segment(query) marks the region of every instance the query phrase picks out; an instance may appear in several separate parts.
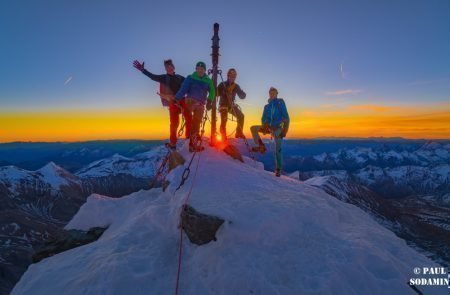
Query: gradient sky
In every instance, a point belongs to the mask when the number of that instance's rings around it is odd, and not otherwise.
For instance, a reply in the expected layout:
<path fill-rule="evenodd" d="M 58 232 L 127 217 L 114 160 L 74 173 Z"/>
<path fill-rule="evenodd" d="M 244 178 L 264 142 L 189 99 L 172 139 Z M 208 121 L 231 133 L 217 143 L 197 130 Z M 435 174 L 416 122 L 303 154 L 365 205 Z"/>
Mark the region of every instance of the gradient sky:
<path fill-rule="evenodd" d="M 0 142 L 17 141 L 71 141 L 95 139 L 139 138 L 143 139 L 168 138 L 168 112 L 162 108 L 156 93 L 158 85 L 131 67 L 134 59 L 145 60 L 147 69 L 156 73 L 163 73 L 163 59 L 173 58 L 178 73 L 185 75 L 192 73 L 196 61 L 203 60 L 210 68 L 212 27 L 214 22 L 220 23 L 221 52 L 220 67 L 225 71 L 232 66 L 238 70 L 238 82 L 249 96 L 240 104 L 246 115 L 246 131 L 251 124 L 258 123 L 271 86 L 277 86 L 289 109 L 292 122 L 289 137 L 305 138 L 327 136 L 400 136 L 408 138 L 450 138 L 450 0 L 414 1 L 219 1 L 110 1 L 66 0 L 20 1 L 6 0 L 0 2 Z"/>

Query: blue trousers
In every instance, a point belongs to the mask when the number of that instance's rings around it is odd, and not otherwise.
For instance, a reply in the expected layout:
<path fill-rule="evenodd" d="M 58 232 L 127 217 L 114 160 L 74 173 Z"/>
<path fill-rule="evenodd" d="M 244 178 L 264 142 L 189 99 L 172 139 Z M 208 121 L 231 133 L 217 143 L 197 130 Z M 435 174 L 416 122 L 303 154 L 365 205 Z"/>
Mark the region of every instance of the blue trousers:
<path fill-rule="evenodd" d="M 271 128 L 271 133 L 274 139 L 275 143 L 275 151 L 274 155 L 275 159 L 275 165 L 276 169 L 282 169 L 283 158 L 282 151 L 282 142 L 283 140 L 281 136 L 282 130 L 281 128 Z M 259 133 L 261 130 L 262 126 L 260 125 L 255 125 L 255 126 L 250 127 L 253 138 L 255 144 L 258 146 L 261 140 Z"/>

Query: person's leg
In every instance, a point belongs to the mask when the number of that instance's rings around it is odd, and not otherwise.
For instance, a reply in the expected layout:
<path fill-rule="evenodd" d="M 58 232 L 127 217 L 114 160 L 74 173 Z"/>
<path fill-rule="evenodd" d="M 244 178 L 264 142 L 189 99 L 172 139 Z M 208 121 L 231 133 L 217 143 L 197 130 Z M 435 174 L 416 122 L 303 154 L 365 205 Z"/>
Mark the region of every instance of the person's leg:
<path fill-rule="evenodd" d="M 244 115 L 240 109 L 237 105 L 234 105 L 232 110 L 237 120 L 236 137 L 243 137 L 244 116 Z"/>
<path fill-rule="evenodd" d="M 185 99 L 180 100 L 180 102 L 182 108 L 182 112 L 185 122 L 185 139 L 190 138 L 190 134 L 192 126 L 192 112 L 189 108 L 187 104 Z"/>
<path fill-rule="evenodd" d="M 224 141 L 226 138 L 226 127 L 228 116 L 228 111 L 226 107 L 221 107 L 220 109 L 219 107 L 221 119 L 220 130 L 220 132 Z"/>
<path fill-rule="evenodd" d="M 179 120 L 180 108 L 176 105 L 172 103 L 172 104 L 169 105 L 170 123 L 170 145 L 175 146 L 177 142 L 177 131 L 179 124 Z"/>
<path fill-rule="evenodd" d="M 281 171 L 283 162 L 282 164 L 283 159 L 282 154 L 282 142 L 283 140 L 280 135 L 282 131 L 281 128 L 279 128 L 274 131 L 275 151 L 275 166 L 277 170 Z"/>
<path fill-rule="evenodd" d="M 250 129 L 252 134 L 253 140 L 256 145 L 260 145 L 262 142 L 261 138 L 259 134 L 259 130 L 263 127 L 260 125 L 254 125 L 253 127 L 252 125 Z"/>
<path fill-rule="evenodd" d="M 191 137 L 190 135 L 191 141 L 191 145 L 193 145 L 196 141 L 196 140 L 200 138 L 200 124 L 201 126 L 204 110 L 204 105 L 198 102 L 194 102 L 192 103 L 192 107 L 193 115 L 192 122 Z"/>

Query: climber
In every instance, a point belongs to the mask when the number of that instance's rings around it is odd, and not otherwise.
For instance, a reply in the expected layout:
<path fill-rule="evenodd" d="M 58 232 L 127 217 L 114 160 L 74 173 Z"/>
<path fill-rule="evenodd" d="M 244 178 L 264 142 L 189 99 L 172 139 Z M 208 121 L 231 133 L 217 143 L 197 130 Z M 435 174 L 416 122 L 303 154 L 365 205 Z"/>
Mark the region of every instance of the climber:
<path fill-rule="evenodd" d="M 219 104 L 219 111 L 221 115 L 221 119 L 220 132 L 224 141 L 227 138 L 226 127 L 228 116 L 228 112 L 237 118 L 237 126 L 235 136 L 237 138 L 245 138 L 243 133 L 244 119 L 244 115 L 241 110 L 239 106 L 235 102 L 236 93 L 240 99 L 245 99 L 246 94 L 235 81 L 237 76 L 237 72 L 234 68 L 230 68 L 227 73 L 227 80 L 219 84 L 218 89 L 218 96 L 220 97 Z"/>
<path fill-rule="evenodd" d="M 250 127 L 254 142 L 259 146 L 252 147 L 252 151 L 257 152 L 264 153 L 266 149 L 258 133 L 271 134 L 275 142 L 275 175 L 280 178 L 282 167 L 282 139 L 287 135 L 290 120 L 284 100 L 282 98 L 278 98 L 278 90 L 272 86 L 269 91 L 269 95 L 270 97 L 267 104 L 265 105 L 261 121 L 263 125 L 258 125 Z"/>
<path fill-rule="evenodd" d="M 177 101 L 182 99 L 186 95 L 185 104 L 188 111 L 192 118 L 192 124 L 189 148 L 190 152 L 197 152 L 205 149 L 201 145 L 200 127 L 204 113 L 205 103 L 208 111 L 212 106 L 212 102 L 215 97 L 215 89 L 212 81 L 206 74 L 206 66 L 204 62 L 199 61 L 196 65 L 196 71 L 185 79 L 178 92 L 176 93 L 175 98 Z"/>
<path fill-rule="evenodd" d="M 174 95 L 180 88 L 185 78 L 182 76 L 175 73 L 175 67 L 171 59 L 169 59 L 164 61 L 164 63 L 166 74 L 156 75 L 150 72 L 144 68 L 144 61 L 142 64 L 136 60 L 133 62 L 133 66 L 154 81 L 159 82 L 160 84 L 160 94 L 161 101 L 164 106 L 169 108 L 170 122 L 170 142 L 166 145 L 171 149 L 175 150 L 177 141 L 177 132 L 179 124 L 179 116 L 181 112 L 185 120 L 185 137 L 190 138 L 190 133 L 192 118 L 186 106 L 186 103 L 184 98 L 177 101 L 174 99 Z"/>

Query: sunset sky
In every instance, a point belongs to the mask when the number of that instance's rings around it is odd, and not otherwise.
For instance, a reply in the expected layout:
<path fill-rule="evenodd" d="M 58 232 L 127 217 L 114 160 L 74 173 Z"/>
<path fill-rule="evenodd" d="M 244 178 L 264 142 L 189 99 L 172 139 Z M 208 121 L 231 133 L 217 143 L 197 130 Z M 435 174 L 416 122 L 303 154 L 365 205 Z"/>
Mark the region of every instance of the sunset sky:
<path fill-rule="evenodd" d="M 375 136 L 417 138 L 450 138 L 450 0 L 418 1 L 268 1 L 95 1 L 79 0 L 7 1 L 0 2 L 0 142 L 21 141 L 75 141 L 101 139 L 164 139 L 168 137 L 168 111 L 162 107 L 157 95 L 158 85 L 132 67 L 133 59 L 145 60 L 146 68 L 155 73 L 164 73 L 163 60 L 172 57 L 178 73 L 186 76 L 194 71 L 195 63 L 201 59 L 211 68 L 211 40 L 213 22 L 220 23 L 221 53 L 220 66 L 225 73 L 231 66 L 238 70 L 237 81 L 247 93 L 247 99 L 238 102 L 246 115 L 245 130 L 248 135 L 251 125 L 259 122 L 271 86 L 278 88 L 280 96 L 285 99 L 291 118 L 290 138 L 334 137 L 368 137 Z M 234 122 L 229 122 L 229 131 L 234 130 Z"/>

